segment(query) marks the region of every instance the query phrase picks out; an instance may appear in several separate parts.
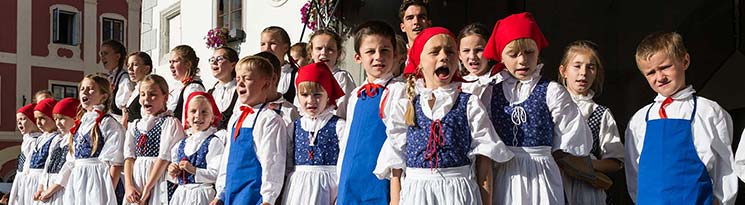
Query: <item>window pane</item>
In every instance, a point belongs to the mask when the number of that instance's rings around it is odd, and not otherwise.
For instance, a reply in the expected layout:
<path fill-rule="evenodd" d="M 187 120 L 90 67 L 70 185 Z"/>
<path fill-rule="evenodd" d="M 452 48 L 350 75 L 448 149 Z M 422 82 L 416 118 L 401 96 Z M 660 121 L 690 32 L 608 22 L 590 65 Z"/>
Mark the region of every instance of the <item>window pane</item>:
<path fill-rule="evenodd" d="M 73 38 L 75 15 L 74 13 L 60 11 L 57 19 L 58 19 L 59 22 L 57 23 L 58 29 L 58 39 L 54 42 L 57 43 L 68 44 L 72 45 L 74 42 L 73 43 Z"/>
<path fill-rule="evenodd" d="M 176 46 L 181 44 L 181 20 L 180 15 L 176 15 L 169 19 L 168 20 L 168 39 L 169 37 L 168 46 L 168 50 L 170 50 Z"/>
<path fill-rule="evenodd" d="M 230 7 L 230 11 L 233 11 L 241 8 L 241 4 L 242 0 L 232 0 Z"/>
<path fill-rule="evenodd" d="M 218 4 L 217 13 L 218 16 L 223 15 L 225 10 L 227 7 L 227 0 L 218 0 Z"/>
<path fill-rule="evenodd" d="M 237 12 L 232 12 L 231 16 L 231 20 L 230 29 L 240 29 L 242 28 L 241 21 L 241 11 L 235 11 Z"/>
<path fill-rule="evenodd" d="M 112 27 L 113 29 L 113 34 L 112 39 L 116 40 L 120 42 L 124 43 L 123 34 L 123 22 L 121 21 L 115 20 L 113 23 Z"/>
<path fill-rule="evenodd" d="M 112 24 L 111 20 L 103 18 L 102 33 L 102 37 L 101 37 L 103 41 L 111 39 L 112 34 L 111 30 L 112 26 Z"/>

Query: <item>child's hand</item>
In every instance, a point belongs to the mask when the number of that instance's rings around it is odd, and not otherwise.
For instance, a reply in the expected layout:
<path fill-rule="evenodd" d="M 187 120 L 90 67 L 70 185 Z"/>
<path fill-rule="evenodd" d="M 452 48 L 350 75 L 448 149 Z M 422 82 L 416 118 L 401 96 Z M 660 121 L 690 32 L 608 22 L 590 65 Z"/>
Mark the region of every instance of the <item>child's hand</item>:
<path fill-rule="evenodd" d="M 41 199 L 41 196 L 43 192 L 40 188 L 39 190 L 37 190 L 33 196 L 33 200 L 38 201 Z"/>
<path fill-rule="evenodd" d="M 136 187 L 132 186 L 126 186 L 125 191 L 125 199 L 130 203 L 138 203 L 140 198 L 140 193 L 138 192 Z"/>
<path fill-rule="evenodd" d="M 143 205 L 147 205 L 149 202 L 149 200 L 150 194 L 152 190 L 150 189 L 147 189 L 143 190 L 142 194 L 139 200 L 139 204 Z"/>
<path fill-rule="evenodd" d="M 51 190 L 47 190 L 47 191 L 42 192 L 39 198 L 39 201 L 46 202 L 55 194 L 53 193 L 48 192 Z"/>
<path fill-rule="evenodd" d="M 168 175 L 175 178 L 179 175 L 181 171 L 178 165 L 174 163 L 170 163 L 168 167 Z"/>
<path fill-rule="evenodd" d="M 218 199 L 213 199 L 210 203 L 209 205 L 222 205 L 224 204 L 222 200 Z"/>
<path fill-rule="evenodd" d="M 192 174 L 196 174 L 196 169 L 189 161 L 185 160 L 182 159 L 179 163 L 179 168 L 188 172 Z"/>

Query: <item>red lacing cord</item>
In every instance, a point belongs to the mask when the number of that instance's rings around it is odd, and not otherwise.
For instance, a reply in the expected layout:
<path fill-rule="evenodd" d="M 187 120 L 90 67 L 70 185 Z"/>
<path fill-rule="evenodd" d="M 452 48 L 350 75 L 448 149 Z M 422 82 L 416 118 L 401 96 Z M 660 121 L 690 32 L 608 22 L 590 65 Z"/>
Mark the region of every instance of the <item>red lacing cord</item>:
<path fill-rule="evenodd" d="M 147 140 L 148 137 L 146 133 L 142 133 L 140 137 L 137 142 L 136 146 L 142 150 L 142 151 L 140 152 L 145 153 L 147 148 L 146 146 Z"/>
<path fill-rule="evenodd" d="M 308 156 L 309 154 L 308 160 L 313 160 L 314 156 L 314 150 L 313 152 L 312 147 L 309 147 L 308 152 Z"/>
<path fill-rule="evenodd" d="M 438 151 L 439 147 L 444 146 L 444 139 L 443 137 L 444 133 L 442 129 L 442 124 L 440 119 L 433 121 L 430 127 L 430 132 L 427 147 L 425 153 L 425 160 L 430 160 L 430 169 L 439 168 L 439 163 L 438 165 L 439 157 L 439 153 Z"/>
<path fill-rule="evenodd" d="M 186 170 L 182 170 L 181 173 L 181 178 L 182 180 L 180 184 L 182 185 L 187 183 L 186 172 L 187 172 Z M 180 160 L 183 161 L 187 161 L 189 160 L 185 157 L 184 157 Z"/>

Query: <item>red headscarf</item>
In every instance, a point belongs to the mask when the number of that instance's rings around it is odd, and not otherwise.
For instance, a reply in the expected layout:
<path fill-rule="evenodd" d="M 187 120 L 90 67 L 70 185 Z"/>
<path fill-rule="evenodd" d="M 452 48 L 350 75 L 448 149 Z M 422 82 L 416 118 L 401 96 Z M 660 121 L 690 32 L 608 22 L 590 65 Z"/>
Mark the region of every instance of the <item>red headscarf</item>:
<path fill-rule="evenodd" d="M 53 110 L 57 102 L 54 98 L 47 98 L 42 100 L 37 103 L 33 110 L 36 111 L 38 111 L 51 118 L 52 118 Z"/>
<path fill-rule="evenodd" d="M 207 99 L 211 106 L 214 117 L 212 124 L 213 126 L 217 126 L 221 120 L 222 119 L 222 115 L 217 106 L 214 99 L 211 94 L 204 92 L 192 92 L 188 97 L 185 106 L 187 109 L 187 111 L 185 111 L 184 122 L 183 121 L 184 125 L 183 124 L 184 129 L 188 129 L 189 127 L 189 123 L 188 125 L 187 120 L 189 116 L 188 107 L 189 109 L 189 104 L 194 97 L 201 96 L 205 97 Z"/>
<path fill-rule="evenodd" d="M 334 77 L 327 65 L 322 62 L 310 64 L 300 68 L 298 72 L 295 84 L 296 88 L 302 82 L 314 82 L 320 84 L 327 93 L 329 98 L 328 105 L 336 105 L 336 100 L 345 95 L 344 91 L 342 89 Z"/>
<path fill-rule="evenodd" d="M 455 37 L 454 34 L 445 28 L 441 27 L 431 27 L 423 30 L 415 39 L 412 46 L 409 50 L 408 57 L 408 62 L 404 70 L 404 74 L 415 74 L 417 78 L 422 78 L 422 73 L 416 71 L 420 63 L 421 54 L 427 41 L 434 36 L 441 34 L 445 34 L 446 35 L 455 41 Z M 464 81 L 457 71 L 455 71 L 452 81 L 457 81 L 464 82 Z M 450 68 L 453 69 L 458 69 L 456 68 Z"/>
<path fill-rule="evenodd" d="M 36 120 L 33 113 L 34 109 L 34 107 L 37 105 L 35 103 L 31 103 L 19 108 L 20 109 L 16 112 L 24 115 L 33 122 L 35 123 Z"/>
<path fill-rule="evenodd" d="M 74 119 L 80 103 L 79 99 L 75 98 L 68 97 L 58 101 L 54 108 L 52 112 L 54 114 L 60 114 Z"/>
<path fill-rule="evenodd" d="M 504 64 L 501 63 L 501 57 L 503 50 L 507 44 L 516 39 L 529 38 L 535 41 L 536 44 L 539 51 L 548 46 L 548 43 L 534 19 L 531 13 L 527 12 L 515 14 L 506 17 L 496 22 L 492 33 L 486 45 L 483 55 L 485 58 L 499 62 L 499 63 L 492 68 L 492 75 L 504 69 Z"/>

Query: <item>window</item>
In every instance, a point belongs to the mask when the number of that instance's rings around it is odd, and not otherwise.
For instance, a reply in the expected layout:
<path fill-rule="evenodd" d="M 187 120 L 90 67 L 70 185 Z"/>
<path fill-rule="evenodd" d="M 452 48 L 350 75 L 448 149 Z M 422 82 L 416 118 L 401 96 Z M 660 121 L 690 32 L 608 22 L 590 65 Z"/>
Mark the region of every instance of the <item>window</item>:
<path fill-rule="evenodd" d="M 51 84 L 51 92 L 53 93 L 54 97 L 56 100 L 60 100 L 64 98 L 69 97 L 77 98 L 78 96 L 78 91 L 77 86 L 70 85 L 56 84 Z"/>
<path fill-rule="evenodd" d="M 78 13 L 62 10 L 58 8 L 53 9 L 53 34 L 52 38 L 53 43 L 72 45 L 78 45 Z"/>
<path fill-rule="evenodd" d="M 119 42 L 124 42 L 124 22 L 121 20 L 109 18 L 103 18 L 102 23 L 102 36 L 101 40 L 103 41 L 110 40 L 115 40 Z"/>
<path fill-rule="evenodd" d="M 222 27 L 230 29 L 242 29 L 242 0 L 218 0 L 217 11 L 217 23 L 218 27 Z"/>
<path fill-rule="evenodd" d="M 168 39 L 168 43 L 167 50 L 171 51 L 170 50 L 181 44 L 182 39 L 181 38 L 182 35 L 181 30 L 181 21 L 180 14 L 177 14 L 167 19 L 168 25 L 168 33 L 169 31 Z"/>

